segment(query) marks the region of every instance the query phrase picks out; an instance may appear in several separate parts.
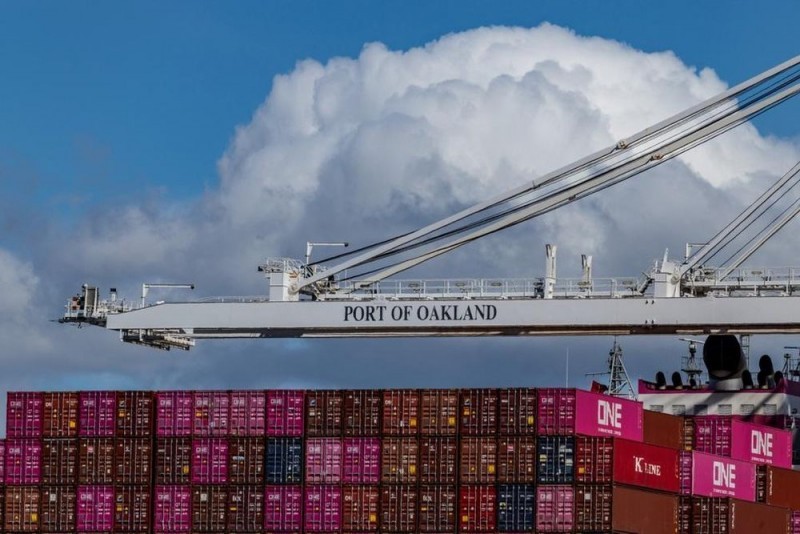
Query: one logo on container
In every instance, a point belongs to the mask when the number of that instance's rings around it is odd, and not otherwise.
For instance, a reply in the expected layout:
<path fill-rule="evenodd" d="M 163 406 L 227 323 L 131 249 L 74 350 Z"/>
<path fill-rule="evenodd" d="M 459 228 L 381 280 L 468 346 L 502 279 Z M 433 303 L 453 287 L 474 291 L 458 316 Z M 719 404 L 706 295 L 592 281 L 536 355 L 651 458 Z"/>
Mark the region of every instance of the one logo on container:
<path fill-rule="evenodd" d="M 714 461 L 712 469 L 712 483 L 716 492 L 722 494 L 736 496 L 736 465 L 720 461 Z"/>
<path fill-rule="evenodd" d="M 750 443 L 750 451 L 754 456 L 769 459 L 773 459 L 773 442 L 774 436 L 768 432 L 763 432 L 755 429 L 751 430 Z"/>
<path fill-rule="evenodd" d="M 604 400 L 598 400 L 597 409 L 597 421 L 600 431 L 604 431 L 610 434 L 618 435 L 622 429 L 622 404 L 620 403 Z"/>

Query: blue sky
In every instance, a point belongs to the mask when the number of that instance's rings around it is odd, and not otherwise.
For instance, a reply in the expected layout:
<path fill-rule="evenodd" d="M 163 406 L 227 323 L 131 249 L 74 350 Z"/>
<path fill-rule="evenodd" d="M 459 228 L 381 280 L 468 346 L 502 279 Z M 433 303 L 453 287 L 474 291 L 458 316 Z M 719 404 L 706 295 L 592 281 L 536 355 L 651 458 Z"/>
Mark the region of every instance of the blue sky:
<path fill-rule="evenodd" d="M 734 84 L 797 54 L 798 2 L 637 2 L 472 2 L 468 1 L 230 2 L 0 2 L 0 283 L 17 284 L 16 277 L 3 278 L 3 250 L 10 252 L 16 270 L 29 274 L 20 286 L 34 290 L 17 298 L 29 311 L 24 319 L 0 317 L 0 339 L 13 372 L 0 381 L 0 387 L 216 387 L 326 384 L 334 386 L 518 383 L 539 371 L 526 353 L 559 354 L 572 345 L 577 375 L 602 365 L 610 340 L 405 340 L 401 342 L 275 341 L 205 344 L 190 356 L 163 354 L 120 344 L 110 332 L 78 332 L 46 322 L 59 315 L 63 301 L 85 281 L 131 288 L 145 279 L 195 277 L 211 291 L 252 291 L 256 260 L 267 255 L 301 254 L 300 248 L 287 250 L 276 218 L 246 216 L 229 227 L 213 225 L 214 216 L 235 218 L 239 213 L 213 210 L 262 190 L 247 181 L 257 178 L 234 170 L 226 175 L 233 185 L 222 186 L 218 164 L 226 153 L 236 160 L 235 140 L 258 136 L 265 121 L 252 117 L 280 101 L 272 85 L 276 75 L 296 82 L 302 75 L 301 61 L 312 58 L 320 71 L 333 72 L 329 59 L 344 56 L 357 71 L 366 43 L 384 42 L 392 62 L 403 63 L 398 52 L 420 47 L 449 35 L 490 26 L 536 27 L 546 21 L 578 34 L 626 44 L 652 73 L 629 72 L 632 80 L 654 93 L 637 95 L 646 113 L 663 106 L 655 95 L 667 82 L 647 78 L 671 63 L 655 52 L 672 51 L 682 65 L 663 109 L 686 105 L 690 87 L 708 91 L 715 83 L 692 72 L 710 67 L 724 83 Z M 582 245 L 609 254 L 595 265 L 606 274 L 635 276 L 668 246 L 679 251 L 687 229 L 712 227 L 718 219 L 679 217 L 665 210 L 649 224 L 640 224 L 644 212 L 620 216 L 611 196 L 567 215 L 585 224 L 604 224 L 606 240 L 587 241 L 561 219 L 534 228 L 561 236 L 574 256 Z M 369 200 L 349 205 L 353 218 L 330 216 L 323 196 L 297 197 L 295 210 L 317 216 L 288 230 L 293 244 L 357 221 L 371 228 L 364 238 L 379 239 L 473 199 L 432 199 L 426 206 L 386 215 Z M 780 172 L 768 162 L 789 160 L 797 154 L 799 102 L 792 102 L 756 120 L 765 149 L 743 173 L 757 177 Z M 601 108 L 614 95 L 591 95 L 568 101 L 578 109 L 571 118 L 579 135 L 590 123 L 598 135 L 567 137 L 555 151 L 575 159 L 631 122 Z M 735 211 L 748 191 L 720 188 L 698 166 L 691 171 L 673 166 L 667 170 L 702 192 L 675 199 L 703 216 L 706 197 Z M 540 274 L 542 237 L 529 244 L 520 230 L 520 251 L 508 256 Z M 673 341 L 625 340 L 633 351 L 672 354 L 683 347 Z M 429 350 L 451 355 L 435 362 L 387 356 Z M 142 253 L 136 247 L 154 236 L 177 249 Z M 7 331 L 31 330 L 37 344 L 3 332 L 3 319 L 13 326 Z M 643 201 L 660 193 L 633 185 L 625 193 Z M 489 254 L 474 265 L 486 276 L 496 276 Z M 388 145 L 382 149 L 402 160 L 412 148 Z M 601 77 L 607 74 L 585 57 L 571 57 Z M 568 161 L 544 157 L 540 173 Z M 591 51 L 560 35 L 561 42 L 588 56 Z M 530 147 L 549 136 L 549 131 L 532 131 Z M 651 373 L 652 362 L 642 361 L 631 368 Z M 447 379 L 456 361 L 462 367 L 458 378 Z M 78 362 L 63 357 L 91 348 Z M 719 154 L 743 154 L 743 143 Z M 241 372 L 256 361 L 262 374 Z M 422 364 L 430 366 L 425 380 L 417 371 Z M 332 192 L 344 190 L 346 183 L 332 182 Z M 282 175 L 265 173 L 265 180 L 278 181 Z M 771 340 L 770 350 L 779 350 L 782 340 Z M 487 366 L 485 353 L 501 359 Z M 623 46 L 608 53 L 627 57 Z M 374 184 L 361 177 L 364 191 Z M 331 366 L 329 356 L 344 358 Z"/>

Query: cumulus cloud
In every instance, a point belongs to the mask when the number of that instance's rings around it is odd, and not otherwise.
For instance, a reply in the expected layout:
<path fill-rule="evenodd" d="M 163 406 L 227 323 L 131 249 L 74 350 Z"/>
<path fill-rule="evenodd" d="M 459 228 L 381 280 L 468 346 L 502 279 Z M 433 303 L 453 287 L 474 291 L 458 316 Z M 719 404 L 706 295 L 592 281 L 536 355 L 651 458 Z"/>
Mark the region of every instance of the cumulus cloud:
<path fill-rule="evenodd" d="M 722 91 L 727 86 L 711 69 L 688 66 L 671 52 L 646 53 L 605 38 L 580 36 L 565 28 L 545 24 L 535 28 L 483 28 L 442 37 L 422 47 L 397 52 L 379 43 L 366 44 L 358 57 L 300 61 L 291 72 L 277 76 L 268 95 L 247 124 L 240 126 L 218 164 L 219 184 L 199 199 L 177 204 L 159 200 L 86 215 L 70 236 L 41 244 L 40 255 L 70 259 L 31 266 L 0 255 L 0 278 L 4 261 L 12 263 L 27 290 L 16 297 L 26 307 L 25 294 L 68 295 L 87 278 L 133 291 L 142 280 L 194 281 L 206 293 L 250 293 L 266 291 L 254 268 L 267 255 L 301 256 L 305 240 L 347 240 L 360 245 L 412 229 L 553 170 Z M 568 257 L 558 264 L 565 274 L 577 273 L 579 253 L 594 253 L 596 270 L 603 275 L 636 275 L 667 247 L 677 252 L 684 242 L 706 238 L 741 209 L 763 185 L 789 169 L 800 153 L 795 142 L 762 136 L 753 126 L 745 126 L 640 178 L 472 246 L 421 270 L 435 276 L 536 276 L 542 273 L 543 244 L 554 241 Z M 130 381 L 142 385 L 208 386 L 312 384 L 340 385 L 399 384 L 474 384 L 487 376 L 483 354 L 491 353 L 506 365 L 492 366 L 491 379 L 500 383 L 533 373 L 526 350 L 554 355 L 568 344 L 586 348 L 591 344 L 583 340 L 453 340 L 270 342 L 204 345 L 191 355 L 191 366 L 181 359 L 156 357 L 142 349 L 113 345 L 98 332 L 102 350 L 136 357 L 80 358 L 85 375 L 105 384 Z M 441 354 L 436 363 L 399 354 Z M 446 370 L 467 361 L 454 383 Z M 432 373 L 420 378 L 417 365 L 434 365 Z M 71 332 L 66 345 L 76 350 L 80 342 Z M 59 343 L 65 334 L 50 332 L 49 343 Z"/>

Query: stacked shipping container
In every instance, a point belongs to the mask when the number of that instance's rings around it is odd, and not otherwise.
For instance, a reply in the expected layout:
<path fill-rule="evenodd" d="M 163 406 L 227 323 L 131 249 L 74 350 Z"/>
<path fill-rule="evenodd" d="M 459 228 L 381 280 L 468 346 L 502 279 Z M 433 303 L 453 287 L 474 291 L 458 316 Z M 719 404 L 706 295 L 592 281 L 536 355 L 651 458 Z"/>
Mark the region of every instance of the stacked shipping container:
<path fill-rule="evenodd" d="M 800 532 L 800 500 L 796 495 L 800 474 L 790 470 L 791 447 L 787 432 L 718 418 L 692 420 L 643 411 L 639 403 L 568 389 L 509 388 L 462 390 L 259 391 L 9 393 L 6 441 L 0 441 L 0 531 L 58 533 L 332 533 L 651 532 L 773 532 Z"/>

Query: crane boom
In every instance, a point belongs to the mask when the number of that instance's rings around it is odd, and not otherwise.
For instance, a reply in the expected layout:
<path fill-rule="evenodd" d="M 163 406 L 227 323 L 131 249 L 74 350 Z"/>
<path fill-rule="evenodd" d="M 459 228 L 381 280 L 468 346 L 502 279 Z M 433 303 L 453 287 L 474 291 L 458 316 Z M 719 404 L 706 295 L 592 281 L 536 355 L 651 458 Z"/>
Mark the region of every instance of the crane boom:
<path fill-rule="evenodd" d="M 548 271 L 544 278 L 522 279 L 395 280 L 387 278 L 473 240 L 546 213 L 628 179 L 725 132 L 800 93 L 800 55 L 792 59 L 626 139 L 542 177 L 413 232 L 338 256 L 351 258 L 329 267 L 309 263 L 311 242 L 307 243 L 305 261 L 274 257 L 259 267 L 269 281 L 268 296 L 205 299 L 192 302 L 146 302 L 147 287 L 195 287 L 183 284 L 144 284 L 141 303 L 118 300 L 114 289 L 110 300 L 100 300 L 98 288 L 84 284 L 82 294 L 70 299 L 60 323 L 91 324 L 119 331 L 123 341 L 164 349 L 191 349 L 196 339 L 298 337 L 349 337 L 633 334 L 800 333 L 800 268 L 743 269 L 739 265 L 800 211 L 800 201 L 795 202 L 737 252 L 731 265 L 714 268 L 700 264 L 739 232 L 744 222 L 765 215 L 762 207 L 799 175 L 797 165 L 682 265 L 665 255 L 643 279 L 591 279 L 591 259 L 585 258 L 581 279 L 559 279 L 556 274 L 555 247 L 548 245 Z M 364 278 L 336 277 L 343 271 L 414 252 L 414 256 L 376 268 Z"/>

